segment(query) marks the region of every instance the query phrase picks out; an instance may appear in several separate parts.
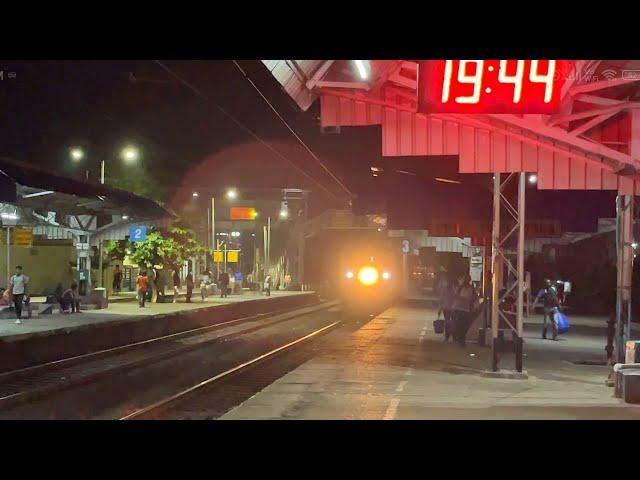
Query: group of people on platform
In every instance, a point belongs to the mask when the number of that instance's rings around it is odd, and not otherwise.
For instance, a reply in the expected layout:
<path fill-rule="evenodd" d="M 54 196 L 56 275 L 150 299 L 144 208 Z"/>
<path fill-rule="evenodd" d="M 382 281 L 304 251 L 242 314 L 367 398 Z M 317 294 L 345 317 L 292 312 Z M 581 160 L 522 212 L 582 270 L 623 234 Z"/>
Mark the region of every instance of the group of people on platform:
<path fill-rule="evenodd" d="M 442 314 L 444 318 L 445 325 L 444 330 L 444 339 L 446 343 L 451 339 L 456 342 L 461 346 L 465 346 L 466 342 L 466 334 L 474 319 L 474 314 L 477 310 L 478 304 L 478 296 L 471 282 L 470 276 L 467 274 L 456 276 L 449 274 L 445 274 L 440 278 L 436 288 L 439 298 L 439 305 L 438 318 Z"/>
<path fill-rule="evenodd" d="M 16 316 L 15 324 L 22 324 L 23 309 L 26 309 L 29 317 L 31 317 L 31 310 L 30 297 L 28 290 L 30 279 L 23 271 L 22 266 L 18 265 L 15 270 L 15 274 L 10 277 L 8 286 L 2 293 L 0 300 L 0 306 L 6 306 L 13 305 Z M 61 283 L 56 286 L 54 297 L 59 304 L 61 313 L 80 313 L 80 298 L 78 292 L 78 286 L 76 282 L 72 282 L 70 286 L 65 290 Z"/>
<path fill-rule="evenodd" d="M 27 291 L 30 279 L 23 272 L 22 266 L 16 266 L 15 274 L 10 277 L 8 286 L 0 294 L 0 306 L 9 306 L 13 304 L 16 315 L 16 324 L 22 323 L 22 313 L 25 306 L 31 317 L 30 299 Z M 80 313 L 80 298 L 77 282 L 73 281 L 66 290 L 60 282 L 56 288 L 53 296 L 59 304 L 61 313 Z M 136 279 L 136 290 L 139 307 L 143 309 L 150 291 L 148 274 L 146 270 L 141 270 Z M 230 292 L 230 275 L 226 272 L 221 272 L 218 279 L 218 286 L 221 298 L 226 298 Z M 206 300 L 208 288 L 212 285 L 214 276 L 209 270 L 202 273 L 200 282 L 202 301 Z M 115 294 L 119 294 L 122 287 L 123 272 L 118 264 L 115 268 L 112 287 Z M 193 274 L 190 270 L 185 278 L 186 292 L 186 302 L 191 303 L 195 283 Z M 181 282 L 179 269 L 174 267 L 173 274 L 174 297 L 173 303 L 177 302 Z M 270 295 L 271 277 L 267 276 L 264 282 L 263 290 L 266 295 Z M 154 271 L 154 284 L 158 276 Z"/>
<path fill-rule="evenodd" d="M 136 279 L 136 289 L 140 308 L 144 308 L 146 299 L 149 293 L 149 282 L 148 275 L 146 270 L 141 270 Z M 202 301 L 206 301 L 208 291 L 214 283 L 214 276 L 212 272 L 207 270 L 202 272 L 200 279 L 200 290 Z M 230 285 L 231 281 L 229 273 L 224 271 L 219 274 L 218 279 L 217 286 L 220 291 L 220 298 L 227 298 L 231 292 Z M 192 271 L 190 270 L 185 278 L 186 294 L 186 303 L 192 303 L 193 291 L 196 285 Z M 180 272 L 178 268 L 174 268 L 172 276 L 174 293 L 173 303 L 177 302 L 181 284 Z M 268 274 L 263 283 L 263 292 L 270 297 L 271 285 L 271 278 Z M 115 276 L 114 278 L 114 292 L 115 290 Z"/>

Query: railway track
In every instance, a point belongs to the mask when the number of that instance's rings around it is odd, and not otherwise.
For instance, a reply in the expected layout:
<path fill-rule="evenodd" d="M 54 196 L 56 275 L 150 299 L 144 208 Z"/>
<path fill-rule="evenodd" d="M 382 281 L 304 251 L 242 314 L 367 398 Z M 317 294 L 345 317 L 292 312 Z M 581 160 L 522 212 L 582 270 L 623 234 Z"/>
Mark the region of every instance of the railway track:
<path fill-rule="evenodd" d="M 84 385 L 115 377 L 169 360 L 269 328 L 297 318 L 330 309 L 336 306 L 338 302 L 323 302 L 315 305 L 301 308 L 274 311 L 237 319 L 109 349 L 46 363 L 0 374 L 0 412 Z M 251 361 L 239 365 L 240 369 L 246 368 L 255 362 Z M 269 351 L 266 357 L 274 355 L 278 352 Z M 233 373 L 226 370 L 225 375 Z"/>
<path fill-rule="evenodd" d="M 151 405 L 139 409 L 129 413 L 119 420 L 145 420 L 161 418 L 163 414 L 196 396 L 205 394 L 220 381 L 241 372 L 281 353 L 289 351 L 303 343 L 308 341 L 332 329 L 342 322 L 338 320 L 330 324 L 317 329 L 310 333 L 278 347 L 256 357 L 215 375 L 193 386 L 163 399 Z"/>

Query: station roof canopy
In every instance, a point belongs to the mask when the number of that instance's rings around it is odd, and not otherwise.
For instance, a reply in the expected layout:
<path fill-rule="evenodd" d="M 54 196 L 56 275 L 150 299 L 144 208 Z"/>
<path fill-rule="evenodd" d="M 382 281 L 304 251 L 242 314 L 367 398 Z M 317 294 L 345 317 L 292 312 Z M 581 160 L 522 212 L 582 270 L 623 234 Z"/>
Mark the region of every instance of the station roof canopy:
<path fill-rule="evenodd" d="M 158 220 L 176 216 L 175 214 L 153 200 L 136 195 L 130 192 L 90 182 L 86 182 L 55 174 L 29 164 L 0 156 L 0 189 L 2 193 L 0 200 L 18 207 L 30 209 L 39 212 L 54 211 L 61 215 L 127 215 L 138 220 Z"/>
<path fill-rule="evenodd" d="M 418 88 L 420 61 L 399 60 L 263 60 L 264 65 L 300 109 L 306 112 L 316 99 L 320 101 L 321 127 L 326 128 L 377 125 L 382 127 L 382 154 L 389 157 L 443 155 L 458 155 L 460 173 L 532 172 L 538 175 L 538 188 L 554 190 L 613 190 L 619 193 L 640 195 L 640 60 L 578 60 L 566 62 L 558 112 L 550 115 L 481 113 L 476 114 L 426 113 L 419 110 Z"/>

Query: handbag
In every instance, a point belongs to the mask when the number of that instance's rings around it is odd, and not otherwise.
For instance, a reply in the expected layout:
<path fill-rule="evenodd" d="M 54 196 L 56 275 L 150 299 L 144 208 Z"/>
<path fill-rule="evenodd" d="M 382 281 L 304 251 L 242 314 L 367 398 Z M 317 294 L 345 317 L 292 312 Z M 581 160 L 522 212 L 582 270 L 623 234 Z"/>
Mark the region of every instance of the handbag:
<path fill-rule="evenodd" d="M 433 321 L 433 325 L 434 331 L 437 334 L 441 334 L 444 332 L 445 322 L 443 319 L 437 319 Z"/>
<path fill-rule="evenodd" d="M 556 309 L 556 311 L 554 314 L 555 320 L 557 325 L 558 333 L 560 334 L 565 333 L 570 329 L 570 325 L 567 317 L 563 313 Z"/>

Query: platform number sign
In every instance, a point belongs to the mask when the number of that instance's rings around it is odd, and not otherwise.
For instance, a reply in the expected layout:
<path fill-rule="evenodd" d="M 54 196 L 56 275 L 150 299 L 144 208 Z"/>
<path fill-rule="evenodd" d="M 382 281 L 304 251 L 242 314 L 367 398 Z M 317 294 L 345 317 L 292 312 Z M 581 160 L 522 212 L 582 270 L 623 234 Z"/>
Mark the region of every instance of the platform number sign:
<path fill-rule="evenodd" d="M 147 227 L 142 225 L 131 227 L 130 231 L 129 236 L 130 241 L 135 242 L 144 242 L 147 237 Z"/>
<path fill-rule="evenodd" d="M 402 251 L 404 254 L 408 254 L 410 251 L 410 244 L 409 240 L 406 240 L 406 239 L 402 241 Z"/>

